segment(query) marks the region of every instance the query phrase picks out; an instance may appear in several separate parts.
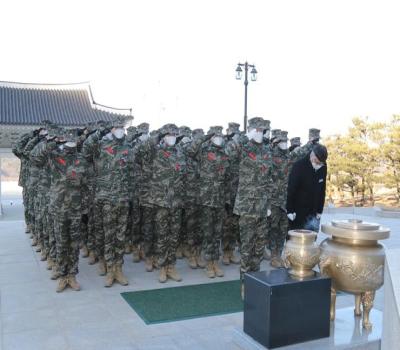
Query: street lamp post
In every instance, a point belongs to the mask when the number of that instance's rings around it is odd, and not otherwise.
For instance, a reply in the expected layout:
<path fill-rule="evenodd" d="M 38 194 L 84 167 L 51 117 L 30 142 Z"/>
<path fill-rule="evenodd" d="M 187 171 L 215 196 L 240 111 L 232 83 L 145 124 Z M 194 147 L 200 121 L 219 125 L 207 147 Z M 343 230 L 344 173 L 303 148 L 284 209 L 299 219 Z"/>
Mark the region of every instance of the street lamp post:
<path fill-rule="evenodd" d="M 244 63 L 238 63 L 238 65 L 236 69 L 236 78 L 237 80 L 241 80 L 242 76 L 242 71 L 243 73 L 242 67 L 244 67 L 245 75 L 244 79 L 245 91 L 244 112 L 244 130 L 246 133 L 247 129 L 247 97 L 248 77 L 248 69 L 251 68 L 250 74 L 252 82 L 257 80 L 257 71 L 255 67 L 255 65 L 249 65 L 247 61 Z"/>

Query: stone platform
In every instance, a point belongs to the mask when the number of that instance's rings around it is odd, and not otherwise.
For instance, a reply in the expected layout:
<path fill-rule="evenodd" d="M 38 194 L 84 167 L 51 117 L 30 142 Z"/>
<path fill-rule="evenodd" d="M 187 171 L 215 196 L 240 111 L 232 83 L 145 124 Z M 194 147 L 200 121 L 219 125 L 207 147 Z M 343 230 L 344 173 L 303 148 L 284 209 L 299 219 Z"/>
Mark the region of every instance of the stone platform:
<path fill-rule="evenodd" d="M 330 349 L 341 350 L 380 350 L 381 337 L 382 333 L 382 312 L 375 309 L 371 310 L 370 318 L 374 328 L 370 331 L 367 331 L 362 328 L 362 319 L 359 317 L 354 318 L 353 306 L 336 310 L 336 320 L 331 323 L 331 333 L 329 338 L 325 338 L 304 343 L 301 343 L 283 347 L 275 348 L 281 350 L 326 350 Z M 240 348 L 246 350 L 262 350 L 267 349 L 243 332 L 242 329 L 235 328 L 233 334 L 233 342 Z"/>

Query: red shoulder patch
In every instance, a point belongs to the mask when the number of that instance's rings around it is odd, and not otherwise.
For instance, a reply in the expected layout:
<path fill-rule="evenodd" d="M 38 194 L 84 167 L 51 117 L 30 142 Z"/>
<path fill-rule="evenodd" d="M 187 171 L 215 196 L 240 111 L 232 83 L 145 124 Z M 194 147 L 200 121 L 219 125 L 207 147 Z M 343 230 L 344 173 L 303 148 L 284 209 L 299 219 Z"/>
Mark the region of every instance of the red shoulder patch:
<path fill-rule="evenodd" d="M 255 161 L 256 159 L 257 161 L 257 155 L 255 153 L 251 152 L 248 153 L 249 158 L 250 158 Z"/>
<path fill-rule="evenodd" d="M 75 160 L 75 165 L 79 165 L 80 163 L 80 161 L 79 160 Z"/>
<path fill-rule="evenodd" d="M 208 152 L 207 156 L 208 160 L 213 161 L 217 159 L 216 154 L 212 152 Z"/>
<path fill-rule="evenodd" d="M 56 160 L 58 163 L 64 166 L 66 165 L 66 160 L 60 157 L 57 157 Z"/>
<path fill-rule="evenodd" d="M 171 156 L 171 152 L 170 152 L 163 150 L 163 153 L 164 157 L 169 158 Z"/>
<path fill-rule="evenodd" d="M 175 169 L 176 171 L 180 171 L 181 167 L 182 166 L 178 163 L 175 164 Z"/>
<path fill-rule="evenodd" d="M 71 177 L 76 178 L 77 173 L 75 172 L 77 171 L 73 170 L 71 172 Z"/>
<path fill-rule="evenodd" d="M 115 153 L 114 149 L 110 146 L 105 148 L 106 152 L 110 154 L 110 155 L 114 155 Z"/>

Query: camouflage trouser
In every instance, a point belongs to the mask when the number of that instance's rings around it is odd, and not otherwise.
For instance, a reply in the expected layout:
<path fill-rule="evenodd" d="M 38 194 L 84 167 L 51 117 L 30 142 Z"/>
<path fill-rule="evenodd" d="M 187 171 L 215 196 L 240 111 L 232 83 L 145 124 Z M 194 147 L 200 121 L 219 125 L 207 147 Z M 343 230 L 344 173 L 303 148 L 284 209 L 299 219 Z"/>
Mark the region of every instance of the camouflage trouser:
<path fill-rule="evenodd" d="M 97 257 L 104 257 L 108 268 L 118 264 L 123 264 L 123 259 L 125 244 L 125 238 L 129 207 L 129 202 L 114 202 L 99 200 L 96 203 L 96 241 L 97 245 L 96 250 Z"/>
<path fill-rule="evenodd" d="M 224 215 L 224 208 L 217 208 L 202 206 L 201 209 L 201 226 L 203 237 L 203 246 L 204 256 L 207 261 L 214 260 L 219 260 L 220 254 L 220 243 L 222 236 L 222 230 Z"/>
<path fill-rule="evenodd" d="M 31 227 L 31 232 L 36 238 L 35 223 L 35 219 L 36 221 L 35 214 L 35 200 L 37 193 L 36 189 L 33 185 L 32 187 L 34 188 L 29 188 L 28 199 L 28 207 L 29 223 Z"/>
<path fill-rule="evenodd" d="M 232 251 L 235 249 L 240 238 L 239 227 L 239 216 L 233 213 L 233 207 L 229 205 L 225 205 L 225 214 L 223 228 L 222 243 L 223 251 Z"/>
<path fill-rule="evenodd" d="M 49 225 L 47 221 L 48 217 L 48 207 L 49 199 L 46 193 L 49 194 L 47 189 L 45 193 L 38 193 L 35 203 L 35 234 L 39 244 L 46 255 L 49 253 Z"/>
<path fill-rule="evenodd" d="M 86 243 L 88 250 L 95 253 L 96 251 L 96 212 L 94 198 L 91 198 L 90 202 L 89 203 L 87 217 L 87 239 Z"/>
<path fill-rule="evenodd" d="M 280 255 L 283 249 L 285 241 L 288 231 L 288 220 L 286 212 L 281 209 L 277 206 L 272 205 L 271 210 L 271 215 L 269 218 L 268 243 L 268 247 L 271 251 L 276 253 L 276 254 Z"/>
<path fill-rule="evenodd" d="M 161 208 L 156 208 L 155 221 L 155 229 L 157 233 L 156 249 L 158 261 L 158 266 L 162 267 L 169 265 L 174 265 L 176 262 L 176 252 L 178 245 L 179 234 L 181 227 L 182 209 L 177 209 Z"/>
<path fill-rule="evenodd" d="M 241 280 L 243 279 L 244 273 L 251 271 L 259 271 L 265 245 L 265 239 L 268 228 L 268 219 L 254 216 L 245 215 L 241 215 L 239 219 L 240 235 L 241 266 L 240 271 Z"/>
<path fill-rule="evenodd" d="M 53 212 L 49 209 L 47 213 L 47 220 L 46 218 L 47 226 L 47 230 L 49 237 L 49 249 L 48 256 L 54 261 L 56 261 L 57 253 L 56 244 L 56 240 L 55 231 L 56 233 L 55 226 L 55 216 Z"/>
<path fill-rule="evenodd" d="M 25 184 L 25 187 L 24 185 L 22 193 L 23 197 L 24 213 L 25 222 L 27 226 L 30 224 L 29 205 L 28 191 Z"/>
<path fill-rule="evenodd" d="M 81 214 L 79 210 L 73 210 L 69 209 L 64 211 L 57 211 L 55 218 L 55 232 L 57 256 L 56 258 L 57 268 L 61 276 L 72 275 L 76 275 L 78 272 L 79 255 L 80 233 Z"/>
<path fill-rule="evenodd" d="M 141 212 L 138 200 L 134 200 L 129 202 L 129 209 L 128 222 L 126 236 L 126 243 L 128 244 L 137 245 L 141 243 L 142 239 L 140 227 Z"/>
<path fill-rule="evenodd" d="M 156 236 L 156 232 L 154 223 L 155 217 L 155 208 L 146 206 L 140 206 L 141 218 L 141 232 L 143 240 L 144 253 L 146 258 L 150 258 L 156 254 L 155 248 Z"/>
<path fill-rule="evenodd" d="M 178 244 L 179 246 L 188 244 L 187 243 L 187 220 L 188 220 L 186 211 L 187 212 L 186 208 L 182 210 L 182 217 L 179 234 L 178 239 Z"/>
<path fill-rule="evenodd" d="M 185 215 L 186 221 L 182 224 L 186 224 L 187 242 L 190 248 L 190 252 L 192 255 L 196 255 L 200 253 L 202 246 L 203 238 L 202 231 L 200 225 L 201 207 L 196 205 L 185 207 Z"/>

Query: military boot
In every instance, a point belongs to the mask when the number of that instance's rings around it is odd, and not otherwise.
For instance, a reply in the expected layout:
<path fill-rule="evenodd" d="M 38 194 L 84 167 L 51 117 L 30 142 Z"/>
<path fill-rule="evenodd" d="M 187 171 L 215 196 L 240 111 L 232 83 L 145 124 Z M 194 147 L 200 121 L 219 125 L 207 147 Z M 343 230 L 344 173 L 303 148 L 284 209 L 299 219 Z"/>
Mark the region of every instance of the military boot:
<path fill-rule="evenodd" d="M 125 286 L 129 284 L 128 280 L 124 275 L 122 269 L 122 265 L 120 264 L 114 266 L 114 277 L 117 282 L 122 285 Z"/>
<path fill-rule="evenodd" d="M 89 252 L 87 247 L 84 243 L 81 249 L 82 251 L 82 256 L 83 258 L 87 258 L 89 256 Z"/>
<path fill-rule="evenodd" d="M 140 258 L 141 260 L 145 260 L 146 256 L 145 255 L 144 249 L 141 245 L 140 248 L 139 252 Z"/>
<path fill-rule="evenodd" d="M 131 252 L 131 245 L 128 243 L 125 244 L 125 249 L 124 253 L 126 254 L 130 254 Z"/>
<path fill-rule="evenodd" d="M 206 271 L 207 277 L 211 278 L 215 278 L 215 272 L 214 268 L 213 261 L 208 261 L 206 267 Z"/>
<path fill-rule="evenodd" d="M 159 282 L 161 283 L 165 283 L 167 280 L 167 267 L 163 267 L 165 266 L 161 267 L 159 277 Z"/>
<path fill-rule="evenodd" d="M 191 255 L 188 259 L 188 263 L 190 267 L 190 268 L 195 269 L 197 268 L 197 264 L 196 257 L 195 255 Z"/>
<path fill-rule="evenodd" d="M 140 262 L 140 260 L 141 260 L 139 247 L 136 245 L 132 245 L 132 261 L 136 263 Z"/>
<path fill-rule="evenodd" d="M 231 251 L 230 254 L 230 262 L 234 264 L 240 264 L 241 260 L 241 258 L 236 256 L 235 257 L 234 251 Z"/>
<path fill-rule="evenodd" d="M 69 275 L 68 278 L 68 283 L 71 288 L 75 291 L 80 291 L 80 284 L 77 282 L 76 277 L 75 275 Z"/>
<path fill-rule="evenodd" d="M 223 254 L 222 263 L 225 265 L 230 265 L 230 259 L 231 251 L 224 251 Z"/>
<path fill-rule="evenodd" d="M 152 272 L 154 267 L 153 264 L 153 259 L 152 257 L 148 257 L 147 259 L 146 257 L 145 264 L 145 268 L 147 272 Z"/>
<path fill-rule="evenodd" d="M 42 261 L 46 261 L 47 259 L 47 254 L 42 248 L 40 259 Z"/>
<path fill-rule="evenodd" d="M 38 242 L 35 236 L 34 235 L 32 241 L 31 246 L 37 246 Z"/>
<path fill-rule="evenodd" d="M 97 262 L 97 258 L 94 252 L 93 251 L 89 251 L 89 256 L 88 263 L 89 265 L 93 265 Z"/>
<path fill-rule="evenodd" d="M 168 265 L 167 268 L 167 277 L 177 282 L 183 281 L 181 277 L 176 270 L 175 265 Z"/>
<path fill-rule="evenodd" d="M 30 229 L 28 225 L 25 227 L 25 232 L 26 234 L 30 234 Z"/>
<path fill-rule="evenodd" d="M 183 253 L 184 257 L 189 258 L 190 258 L 192 254 L 191 255 L 190 247 L 187 243 L 186 245 L 185 243 Z"/>
<path fill-rule="evenodd" d="M 68 278 L 67 276 L 63 276 L 59 279 L 56 291 L 58 293 L 62 292 L 68 285 Z"/>
<path fill-rule="evenodd" d="M 60 275 L 57 268 L 55 264 L 52 266 L 52 270 L 50 278 L 53 280 L 57 280 L 60 276 Z"/>
<path fill-rule="evenodd" d="M 114 272 L 112 267 L 109 267 L 107 270 L 107 274 L 106 274 L 104 286 L 107 287 L 111 287 L 113 285 L 114 279 Z"/>
<path fill-rule="evenodd" d="M 49 256 L 47 259 L 47 270 L 52 270 L 53 265 L 54 267 L 54 262 Z"/>
<path fill-rule="evenodd" d="M 196 256 L 196 258 L 197 266 L 201 268 L 205 268 L 207 266 L 207 262 L 202 259 L 201 254 L 202 253 L 198 253 Z"/>
<path fill-rule="evenodd" d="M 284 267 L 284 263 L 278 251 L 273 251 L 271 255 L 270 265 L 275 268 L 277 268 Z"/>
<path fill-rule="evenodd" d="M 98 273 L 101 277 L 102 276 L 106 275 L 107 271 L 106 262 L 105 264 L 105 259 L 103 258 L 99 258 L 98 267 Z"/>
<path fill-rule="evenodd" d="M 224 273 L 220 267 L 219 268 L 218 261 L 216 260 L 214 261 L 213 262 L 213 266 L 215 274 L 218 277 L 223 277 L 224 275 Z"/>
<path fill-rule="evenodd" d="M 42 248 L 40 244 L 37 244 L 36 247 L 35 251 L 39 253 L 40 252 L 42 251 Z"/>

